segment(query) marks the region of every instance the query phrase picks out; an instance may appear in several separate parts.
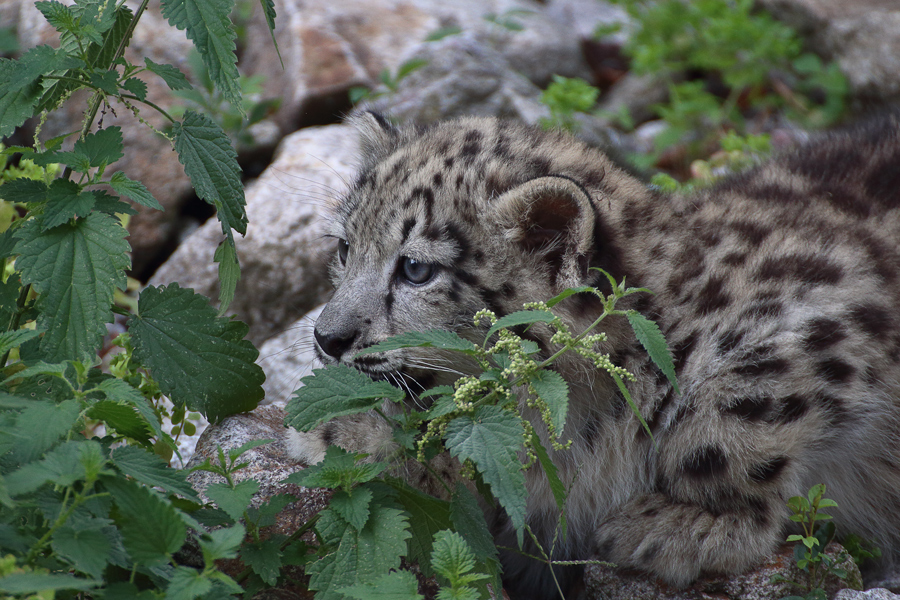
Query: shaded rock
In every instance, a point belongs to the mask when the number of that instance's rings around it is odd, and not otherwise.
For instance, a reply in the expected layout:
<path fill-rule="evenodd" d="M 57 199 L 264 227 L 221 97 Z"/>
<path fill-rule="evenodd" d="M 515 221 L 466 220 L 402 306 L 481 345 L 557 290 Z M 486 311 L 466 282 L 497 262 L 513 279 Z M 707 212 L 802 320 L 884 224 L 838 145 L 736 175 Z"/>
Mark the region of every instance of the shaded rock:
<path fill-rule="evenodd" d="M 235 298 L 229 309 L 250 326 L 249 340 L 258 343 L 282 331 L 311 308 L 322 303 L 330 291 L 325 263 L 334 242 L 324 238 L 328 205 L 342 194 L 356 170 L 357 134 L 350 126 L 334 125 L 302 130 L 284 139 L 277 151 L 275 161 L 247 190 L 247 211 L 250 223 L 246 237 L 235 239 L 242 271 Z M 223 238 L 218 220 L 211 219 L 187 239 L 151 279 L 150 284 L 159 285 L 175 281 L 211 298 L 218 296 L 217 266 L 211 260 L 216 247 Z"/>
<path fill-rule="evenodd" d="M 841 0 L 759 0 L 759 4 L 779 19 L 791 25 L 806 39 L 810 50 L 836 61 L 849 81 L 853 94 L 862 98 L 882 102 L 900 99 L 900 4 L 893 0 L 860 0 L 852 3 Z"/>
<path fill-rule="evenodd" d="M 621 600 L 777 600 L 797 593 L 798 588 L 786 583 L 770 583 L 772 575 L 780 575 L 789 580 L 803 582 L 808 581 L 808 575 L 799 570 L 793 560 L 793 547 L 784 545 L 778 553 L 752 571 L 729 578 L 717 577 L 702 578 L 685 589 L 675 589 L 643 573 L 620 570 L 613 567 L 598 565 L 588 565 L 585 570 L 585 585 L 590 599 Z M 855 563 L 848 556 L 839 566 L 848 570 L 848 579 L 854 586 L 861 587 L 861 576 Z M 851 587 L 850 583 L 830 576 L 826 581 L 825 591 L 832 598 L 838 590 Z M 826 554 L 833 557 L 844 551 L 842 547 L 833 543 L 828 548 Z"/>

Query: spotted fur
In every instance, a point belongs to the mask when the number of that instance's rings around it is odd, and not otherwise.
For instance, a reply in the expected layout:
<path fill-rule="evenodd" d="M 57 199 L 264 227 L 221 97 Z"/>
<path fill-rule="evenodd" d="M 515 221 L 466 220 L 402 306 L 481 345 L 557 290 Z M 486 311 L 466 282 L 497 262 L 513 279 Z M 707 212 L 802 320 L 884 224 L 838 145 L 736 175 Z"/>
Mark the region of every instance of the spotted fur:
<path fill-rule="evenodd" d="M 376 115 L 357 118 L 364 140 L 360 175 L 337 209 L 333 235 L 346 242 L 332 266 L 336 292 L 316 323 L 317 348 L 324 362 L 343 362 L 416 390 L 452 380 L 472 366 L 439 352 L 413 348 L 354 359 L 355 352 L 398 332 L 445 327 L 477 340 L 470 318 L 484 306 L 501 316 L 574 285 L 606 285 L 591 267 L 600 267 L 656 294 L 630 297 L 624 303 L 657 321 L 672 348 L 681 389 L 679 396 L 636 344 L 625 320 L 611 320 L 604 350 L 638 376 L 629 391 L 657 441 L 655 447 L 607 375 L 568 355 L 555 367 L 572 385 L 566 434 L 575 444 L 554 457 L 566 482 L 574 480 L 567 507 L 568 537 L 556 545 L 556 558 L 602 558 L 651 573 L 680 586 L 705 573 L 734 573 L 756 564 L 783 540 L 788 498 L 822 482 L 840 506 L 835 517 L 841 531 L 876 540 L 892 563 L 900 546 L 900 124 L 893 116 L 844 134 L 834 134 L 689 197 L 666 196 L 644 187 L 598 152 L 565 135 L 487 119 L 463 119 L 424 129 L 397 129 Z M 291 446 L 296 457 L 315 463 L 329 442 L 383 456 L 393 447 L 373 414 L 332 422 L 309 434 L 292 433 Z M 528 522 L 548 548 L 559 516 L 544 477 L 534 468 L 528 472 Z M 518 597 L 551 597 L 548 575 L 519 556 L 504 558 L 505 575 Z M 602 309 L 591 296 L 579 295 L 558 305 L 564 318 L 576 329 L 590 323 Z M 510 546 L 514 539 L 501 513 L 493 520 L 498 540 Z M 553 351 L 547 330 L 536 326 L 530 333 L 545 354 Z"/>

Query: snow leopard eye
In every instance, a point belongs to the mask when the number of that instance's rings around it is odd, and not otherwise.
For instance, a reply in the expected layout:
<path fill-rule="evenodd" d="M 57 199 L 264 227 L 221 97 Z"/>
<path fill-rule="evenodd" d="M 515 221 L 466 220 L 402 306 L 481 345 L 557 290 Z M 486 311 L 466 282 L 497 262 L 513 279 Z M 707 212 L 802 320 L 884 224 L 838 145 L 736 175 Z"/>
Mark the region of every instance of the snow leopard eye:
<path fill-rule="evenodd" d="M 349 250 L 349 244 L 345 239 L 340 239 L 338 243 L 338 254 L 341 265 L 345 265 L 347 258 Z"/>
<path fill-rule="evenodd" d="M 435 271 L 435 266 L 430 263 L 424 263 L 408 257 L 402 257 L 402 276 L 409 282 L 418 285 L 423 284 L 432 278 Z"/>

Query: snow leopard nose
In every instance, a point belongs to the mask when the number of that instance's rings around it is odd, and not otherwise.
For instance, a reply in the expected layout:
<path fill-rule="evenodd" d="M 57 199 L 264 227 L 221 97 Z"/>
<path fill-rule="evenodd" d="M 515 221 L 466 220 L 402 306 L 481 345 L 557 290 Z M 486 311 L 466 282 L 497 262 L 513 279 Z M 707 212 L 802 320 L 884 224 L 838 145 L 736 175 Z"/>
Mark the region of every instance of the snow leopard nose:
<path fill-rule="evenodd" d="M 350 348 L 357 336 L 358 332 L 354 330 L 348 333 L 342 332 L 333 335 L 329 334 L 322 334 L 317 327 L 314 331 L 314 337 L 320 348 L 328 355 L 336 359 L 338 359 Z"/>

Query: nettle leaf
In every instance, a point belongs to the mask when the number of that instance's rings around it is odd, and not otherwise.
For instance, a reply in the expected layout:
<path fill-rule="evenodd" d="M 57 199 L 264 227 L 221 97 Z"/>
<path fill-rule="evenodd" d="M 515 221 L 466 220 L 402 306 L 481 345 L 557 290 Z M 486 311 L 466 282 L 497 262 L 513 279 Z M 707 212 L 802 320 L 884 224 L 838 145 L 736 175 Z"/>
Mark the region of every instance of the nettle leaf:
<path fill-rule="evenodd" d="M 163 79 L 166 84 L 171 90 L 192 89 L 192 87 L 182 72 L 175 66 L 168 64 L 160 64 L 156 63 L 150 59 L 145 57 L 145 62 L 146 68 Z"/>
<path fill-rule="evenodd" d="M 430 576 L 434 573 L 430 565 L 430 559 L 433 542 L 433 537 L 437 532 L 451 527 L 450 504 L 411 487 L 402 480 L 391 478 L 386 481 L 395 491 L 395 498 L 409 515 L 414 526 L 408 544 L 408 558 L 415 561 L 419 566 L 425 576 Z M 475 507 L 480 516 L 481 511 L 476 502 Z"/>
<path fill-rule="evenodd" d="M 87 412 L 87 416 L 98 421 L 102 421 L 110 428 L 122 436 L 143 442 L 147 442 L 152 437 L 152 431 L 143 417 L 136 412 L 134 408 L 130 405 L 107 400 L 101 400 L 93 404 Z"/>
<path fill-rule="evenodd" d="M 648 353 L 653 361 L 663 372 L 673 387 L 676 394 L 680 394 L 672 358 L 664 337 L 656 323 L 635 311 L 628 311 L 627 316 L 628 320 L 632 327 L 637 338 Z"/>
<path fill-rule="evenodd" d="M 178 494 L 194 502 L 200 502 L 199 497 L 191 485 L 187 482 L 185 472 L 168 467 L 167 463 L 158 456 L 143 449 L 135 446 L 122 446 L 113 450 L 111 457 L 113 464 L 125 474 L 146 485 L 158 487 L 171 494 Z"/>
<path fill-rule="evenodd" d="M 385 573 L 400 566 L 400 559 L 406 549 L 406 541 L 410 535 L 407 516 L 400 510 L 384 504 L 382 499 L 373 500 L 369 519 L 362 530 L 357 531 L 332 510 L 327 509 L 321 513 L 317 528 L 327 546 L 334 551 L 308 566 L 305 571 L 310 575 L 310 589 L 326 592 L 320 597 L 327 598 L 339 598 L 337 590 L 360 583 L 370 583 Z"/>
<path fill-rule="evenodd" d="M 411 332 L 399 334 L 384 341 L 368 347 L 358 352 L 356 356 L 362 356 L 379 352 L 411 347 L 425 347 L 459 351 L 471 355 L 476 353 L 477 347 L 471 342 L 459 336 L 453 332 L 442 330 L 430 330 L 423 332 Z"/>
<path fill-rule="evenodd" d="M 557 372 L 548 370 L 540 370 L 532 376 L 529 382 L 540 398 L 546 402 L 549 408 L 552 422 L 557 436 L 562 435 L 566 420 L 568 404 L 568 385 L 564 378 Z"/>
<path fill-rule="evenodd" d="M 40 343 L 40 350 L 46 360 L 53 361 L 68 359 L 94 354 L 106 332 L 105 323 L 113 321 L 111 308 L 115 288 L 124 290 L 126 286 L 125 270 L 130 267 L 129 245 L 124 239 L 127 233 L 118 220 L 104 213 L 92 213 L 85 218 L 44 231 L 41 216 L 30 219 L 16 231 L 17 243 L 13 252 L 20 255 L 15 265 L 22 270 L 22 284 L 31 284 L 40 295 L 36 306 L 40 311 L 37 321 L 38 326 L 46 331 Z"/>
<path fill-rule="evenodd" d="M 373 497 L 373 491 L 364 487 L 357 487 L 350 492 L 339 490 L 335 492 L 330 501 L 329 506 L 339 514 L 346 521 L 353 527 L 358 530 L 362 529 L 367 521 L 369 516 L 369 505 Z"/>
<path fill-rule="evenodd" d="M 102 481 L 118 507 L 117 525 L 122 536 L 124 545 L 130 556 L 135 562 L 150 566 L 168 563 L 172 554 L 181 548 L 186 538 L 187 530 L 186 525 L 170 502 L 148 488 L 123 478 L 104 477 Z"/>
<path fill-rule="evenodd" d="M 88 590 L 100 586 L 104 582 L 78 578 L 68 575 L 47 574 L 31 572 L 25 573 L 11 573 L 0 578 L 0 591 L 9 594 L 34 594 L 57 590 Z"/>
<path fill-rule="evenodd" d="M 25 203 L 23 204 L 46 202 L 49 188 L 45 182 L 26 178 L 19 178 L 5 182 L 0 188 L 0 198 L 8 202 Z"/>
<path fill-rule="evenodd" d="M 273 45 L 275 48 L 280 60 L 282 69 L 285 67 L 280 52 L 274 32 L 275 26 L 276 13 L 274 5 L 274 0 L 260 0 L 260 4 L 263 11 L 270 34 Z"/>
<path fill-rule="evenodd" d="M 557 504 L 558 508 L 563 509 L 565 503 L 567 491 L 566 487 L 559 478 L 557 466 L 552 462 L 546 449 L 541 442 L 536 432 L 531 435 L 531 444 L 534 449 L 538 459 L 548 479 L 551 491 Z"/>
<path fill-rule="evenodd" d="M 91 167 L 101 167 L 117 161 L 124 156 L 123 149 L 123 138 L 120 126 L 112 126 L 87 135 L 75 142 L 74 151 L 86 156 Z"/>
<path fill-rule="evenodd" d="M 224 511 L 234 520 L 240 519 L 249 506 L 254 495 L 259 489 L 259 482 L 252 479 L 248 479 L 238 483 L 232 488 L 226 484 L 210 484 L 204 492 L 205 495 Z"/>
<path fill-rule="evenodd" d="M 11 135 L 14 129 L 25 122 L 32 114 L 34 107 L 41 95 L 42 91 L 38 81 L 41 77 L 54 71 L 75 68 L 83 64 L 79 59 L 69 56 L 63 49 L 57 50 L 43 44 L 28 51 L 17 60 L 0 58 L 0 138 Z"/>
<path fill-rule="evenodd" d="M 243 545 L 240 552 L 241 560 L 248 566 L 269 586 L 274 586 L 277 582 L 282 564 L 280 544 L 285 540 L 284 536 L 276 536 L 257 543 Z"/>
<path fill-rule="evenodd" d="M 95 202 L 95 197 L 91 192 L 83 193 L 80 185 L 73 181 L 57 177 L 51 184 L 48 193 L 48 201 L 45 208 L 41 227 L 43 232 L 68 222 L 77 217 L 85 217 L 90 214 Z"/>
<path fill-rule="evenodd" d="M 418 593 L 418 583 L 414 574 L 409 571 L 402 570 L 385 574 L 368 584 L 359 584 L 338 589 L 340 593 L 358 600 L 421 600 L 425 597 Z"/>
<path fill-rule="evenodd" d="M 115 192 L 130 199 L 135 202 L 142 205 L 159 210 L 165 210 L 162 206 L 152 195 L 143 183 L 129 179 L 122 171 L 117 171 L 112 176 L 108 183 Z"/>
<path fill-rule="evenodd" d="M 152 195 L 143 183 L 129 179 L 122 171 L 117 171 L 112 176 L 108 183 L 115 192 L 130 199 L 135 202 L 142 205 L 159 210 L 165 210 L 162 206 Z"/>
<path fill-rule="evenodd" d="M 96 452 L 100 445 L 96 442 L 84 440 L 76 440 L 63 443 L 46 453 L 41 460 L 27 464 L 20 469 L 6 476 L 6 483 L 8 492 L 11 497 L 32 492 L 48 481 L 60 486 L 68 486 L 86 477 L 86 471 L 83 459 Z"/>
<path fill-rule="evenodd" d="M 168 600 L 192 600 L 209 592 L 212 587 L 212 581 L 196 570 L 185 566 L 177 566 L 172 575 L 167 586 L 165 598 Z"/>
<path fill-rule="evenodd" d="M 202 57 L 211 78 L 227 100 L 243 114 L 235 48 L 236 35 L 230 16 L 234 6 L 234 0 L 162 0 L 162 14 L 171 24 L 180 30 L 186 30 L 187 37 L 192 41 Z"/>
<path fill-rule="evenodd" d="M 218 317 L 206 298 L 174 283 L 166 287 L 149 286 L 140 293 L 137 314 L 128 321 L 137 359 L 151 370 L 162 391 L 177 404 L 186 404 L 190 409 L 204 413 L 210 421 L 218 421 L 231 414 L 252 410 L 264 395 L 261 385 L 265 378 L 264 371 L 254 362 L 259 352 L 244 338 L 248 330 L 247 326 L 239 321 Z"/>
<path fill-rule="evenodd" d="M 482 511 L 475 496 L 460 481 L 457 485 L 450 503 L 450 517 L 454 528 L 465 540 L 467 544 L 473 551 L 477 560 L 483 562 L 497 560 L 498 552 Z"/>
<path fill-rule="evenodd" d="M 244 540 L 246 533 L 244 526 L 240 522 L 229 527 L 225 527 L 212 531 L 207 534 L 208 538 L 199 540 L 205 563 L 210 564 L 217 560 L 235 558 L 241 545 Z"/>
<path fill-rule="evenodd" d="M 516 414 L 496 406 L 484 406 L 477 409 L 473 416 L 466 415 L 455 419 L 448 424 L 445 436 L 446 445 L 451 454 L 463 461 L 472 460 L 493 494 L 505 509 L 522 543 L 525 520 L 526 491 L 524 473 L 516 451 L 522 448 L 524 432 L 520 419 Z"/>
<path fill-rule="evenodd" d="M 146 99 L 148 88 L 146 83 L 136 77 L 132 77 L 122 83 L 122 88 L 134 95 L 142 102 Z"/>
<path fill-rule="evenodd" d="M 41 335 L 42 331 L 38 330 L 20 329 L 13 331 L 8 331 L 0 334 L 0 354 L 4 354 L 13 348 L 17 347 L 29 340 Z"/>
<path fill-rule="evenodd" d="M 405 396 L 404 392 L 383 381 L 374 382 L 361 372 L 342 364 L 337 364 L 314 370 L 312 375 L 301 379 L 302 387 L 294 392 L 294 396 L 288 403 L 286 409 L 287 416 L 285 424 L 301 431 L 308 431 L 322 423 L 338 416 L 360 413 L 380 405 L 386 398 L 399 403 Z"/>
<path fill-rule="evenodd" d="M 524 310 L 515 312 L 500 318 L 488 331 L 485 337 L 487 339 L 502 328 L 509 328 L 520 325 L 529 325 L 538 322 L 551 323 L 559 318 L 551 312 L 542 310 Z"/>
<path fill-rule="evenodd" d="M 38 1 L 33 4 L 43 15 L 50 25 L 54 27 L 58 32 L 71 31 L 77 30 L 76 17 L 71 8 L 54 0 L 52 1 Z"/>
<path fill-rule="evenodd" d="M 94 522 L 72 527 L 68 525 L 59 529 L 54 533 L 51 544 L 54 551 L 74 565 L 76 569 L 94 578 L 101 579 L 103 575 L 103 571 L 110 558 L 111 546 L 109 539 L 101 530 L 110 522 L 106 520 L 94 520 Z"/>
<path fill-rule="evenodd" d="M 551 308 L 563 300 L 571 296 L 581 293 L 591 293 L 597 296 L 597 289 L 589 286 L 579 286 L 581 287 L 568 288 L 550 300 L 546 301 L 547 306 Z"/>
<path fill-rule="evenodd" d="M 152 407 L 139 391 L 121 379 L 113 378 L 106 378 L 96 387 L 99 391 L 103 392 L 107 399 L 111 400 L 118 403 L 126 403 L 131 405 L 141 414 L 153 433 L 159 439 L 163 439 L 165 435 L 161 428 L 158 418 Z"/>
<path fill-rule="evenodd" d="M 81 408 L 80 403 L 74 400 L 68 400 L 58 404 L 33 400 L 33 404 L 21 412 L 16 420 L 16 428 L 9 433 L 17 438 L 17 442 L 13 450 L 14 457 L 22 463 L 34 460 L 57 443 L 59 439 L 70 431 L 79 419 Z"/>
<path fill-rule="evenodd" d="M 431 558 L 431 562 L 433 569 L 450 581 L 455 582 L 459 580 L 460 576 L 474 569 L 475 565 L 475 556 L 464 540 L 458 533 L 446 530 L 436 533 L 434 541 L 434 548 Z"/>
<path fill-rule="evenodd" d="M 319 463 L 293 473 L 284 479 L 284 483 L 291 483 L 309 488 L 319 488 L 340 489 L 374 480 L 388 465 L 379 462 L 371 463 L 358 463 L 358 457 L 337 446 L 329 446 L 326 450 L 324 459 Z"/>
<path fill-rule="evenodd" d="M 219 245 L 215 251 L 213 261 L 219 264 L 218 272 L 220 287 L 219 302 L 220 306 L 219 311 L 219 315 L 223 315 L 234 298 L 237 284 L 240 278 L 240 268 L 233 239 L 226 238 Z"/>
<path fill-rule="evenodd" d="M 183 122 L 174 124 L 175 149 L 199 197 L 215 207 L 226 237 L 233 238 L 232 229 L 246 235 L 247 219 L 243 186 L 241 180 L 241 170 L 237 160 L 237 155 L 228 137 L 219 125 L 206 116 L 189 110 L 185 114 Z"/>

